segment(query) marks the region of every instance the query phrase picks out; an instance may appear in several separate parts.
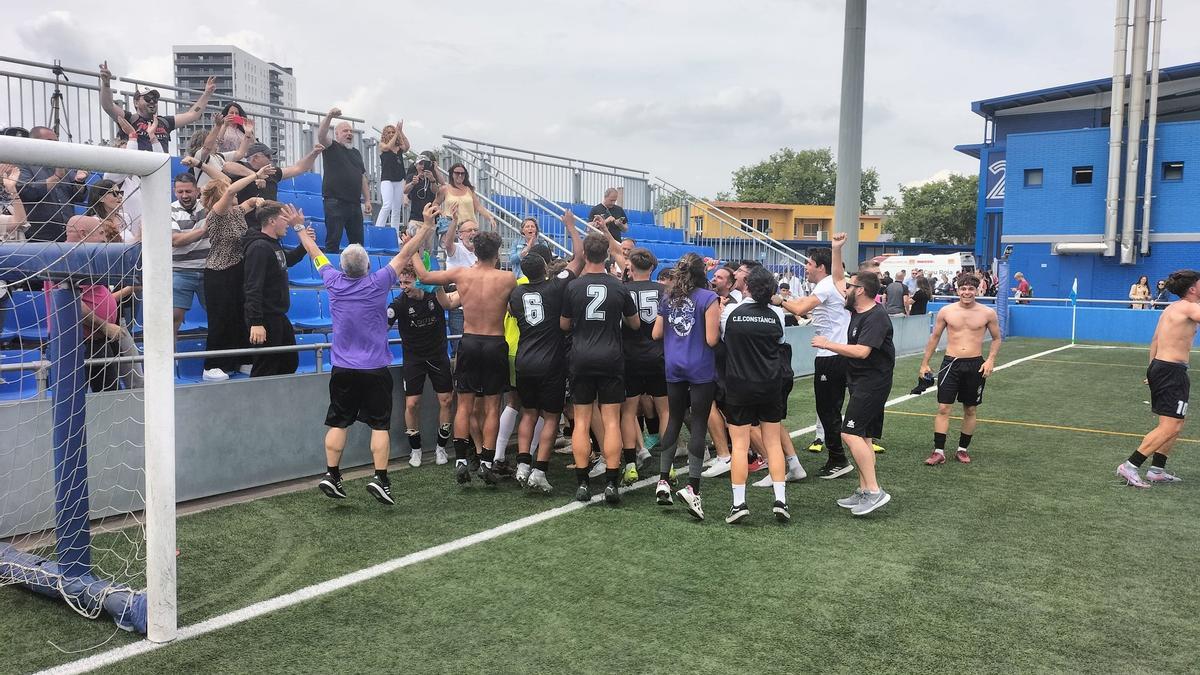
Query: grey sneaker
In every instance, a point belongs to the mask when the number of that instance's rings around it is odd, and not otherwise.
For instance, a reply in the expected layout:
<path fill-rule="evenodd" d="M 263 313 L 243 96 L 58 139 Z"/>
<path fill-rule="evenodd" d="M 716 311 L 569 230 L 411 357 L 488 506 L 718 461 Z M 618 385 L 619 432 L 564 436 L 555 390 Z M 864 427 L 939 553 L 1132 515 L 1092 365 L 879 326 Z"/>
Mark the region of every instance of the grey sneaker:
<path fill-rule="evenodd" d="M 550 494 L 554 490 L 548 481 L 543 471 L 537 470 L 533 470 L 529 475 L 526 487 L 531 490 L 536 490 L 546 494 Z"/>
<path fill-rule="evenodd" d="M 877 492 L 863 492 L 859 504 L 850 509 L 853 516 L 862 516 L 870 513 L 888 503 L 891 499 L 890 494 L 881 489 Z"/>
<path fill-rule="evenodd" d="M 862 500 L 865 492 L 860 488 L 854 491 L 850 497 L 836 500 L 837 505 L 843 508 L 852 509 L 857 506 Z"/>
<path fill-rule="evenodd" d="M 1181 478 L 1165 471 L 1165 469 L 1151 467 L 1146 473 L 1144 477 L 1145 481 L 1152 484 L 1160 484 L 1182 482 Z"/>

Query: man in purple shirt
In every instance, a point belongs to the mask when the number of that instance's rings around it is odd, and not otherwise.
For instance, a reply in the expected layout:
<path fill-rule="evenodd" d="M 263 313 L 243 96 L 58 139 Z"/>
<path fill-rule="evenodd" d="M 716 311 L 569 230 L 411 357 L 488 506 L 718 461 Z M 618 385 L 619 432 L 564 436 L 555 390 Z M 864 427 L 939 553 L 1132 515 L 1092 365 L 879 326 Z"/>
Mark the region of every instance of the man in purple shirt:
<path fill-rule="evenodd" d="M 329 427 L 325 439 L 327 472 L 318 486 L 330 498 L 345 498 L 339 466 L 349 427 L 358 419 L 371 426 L 370 446 L 376 473 L 366 488 L 381 503 L 394 505 L 387 469 L 389 457 L 393 383 L 389 369 L 392 358 L 387 345 L 388 324 L 386 314 L 389 291 L 434 224 L 436 209 L 427 205 L 424 215 L 423 231 L 409 240 L 387 266 L 373 273 L 369 271 L 369 258 L 360 244 L 349 245 L 341 255 L 341 271 L 333 267 L 307 231 L 299 230 L 300 240 L 320 273 L 329 295 L 332 324 L 332 372 L 330 380 L 330 402 L 325 423 Z"/>

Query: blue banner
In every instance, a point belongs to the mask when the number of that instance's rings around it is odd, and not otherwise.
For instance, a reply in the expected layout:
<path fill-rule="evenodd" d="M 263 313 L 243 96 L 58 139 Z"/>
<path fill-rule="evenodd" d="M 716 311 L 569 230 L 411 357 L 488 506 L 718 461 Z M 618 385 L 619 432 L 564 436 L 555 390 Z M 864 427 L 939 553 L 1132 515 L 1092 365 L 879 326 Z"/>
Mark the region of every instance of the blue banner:
<path fill-rule="evenodd" d="M 1009 337 L 1009 321 L 1008 310 L 1011 280 L 1009 276 L 1010 265 L 1008 259 L 1003 257 L 996 259 L 996 273 L 998 278 L 995 305 L 995 309 L 997 313 L 1000 332 L 1003 339 Z"/>

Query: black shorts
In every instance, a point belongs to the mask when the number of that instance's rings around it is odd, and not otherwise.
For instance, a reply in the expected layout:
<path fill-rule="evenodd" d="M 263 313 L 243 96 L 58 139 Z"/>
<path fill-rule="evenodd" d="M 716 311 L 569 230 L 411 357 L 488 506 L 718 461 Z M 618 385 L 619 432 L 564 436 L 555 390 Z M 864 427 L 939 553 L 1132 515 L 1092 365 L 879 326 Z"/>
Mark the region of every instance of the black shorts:
<path fill-rule="evenodd" d="M 560 370 L 550 374 L 534 376 L 526 376 L 518 374 L 516 380 L 516 390 L 524 409 L 535 409 L 545 413 L 562 413 L 565 407 L 566 391 L 566 378 L 564 373 Z"/>
<path fill-rule="evenodd" d="M 503 336 L 484 336 L 472 334 L 464 334 L 459 344 L 455 374 L 455 391 L 485 396 L 501 394 L 507 386 L 509 373 L 508 344 Z"/>
<path fill-rule="evenodd" d="M 850 435 L 873 439 L 882 438 L 885 405 L 890 391 L 890 387 L 876 387 L 858 386 L 851 391 L 849 401 L 846 408 L 841 432 Z"/>
<path fill-rule="evenodd" d="M 978 406 L 982 401 L 982 396 L 986 381 L 980 370 L 984 362 L 983 357 L 955 358 L 946 356 L 938 372 L 937 385 L 937 399 L 940 404 L 952 404 L 959 401 L 965 407 Z"/>
<path fill-rule="evenodd" d="M 773 393 L 754 403 L 740 404 L 726 401 L 724 411 L 727 424 L 735 426 L 756 425 L 760 423 L 777 423 L 784 417 L 786 410 L 786 399 Z"/>
<path fill-rule="evenodd" d="M 786 376 L 781 379 L 781 394 L 780 398 L 781 404 L 781 420 L 787 417 L 789 398 L 794 386 L 794 379 Z"/>
<path fill-rule="evenodd" d="M 648 362 L 636 362 L 626 361 L 624 382 L 626 399 L 644 395 L 648 395 L 652 397 L 666 397 L 665 361 L 659 360 Z"/>
<path fill-rule="evenodd" d="M 1186 416 L 1190 390 L 1190 380 L 1188 374 L 1188 366 L 1184 364 L 1153 359 L 1147 369 L 1146 378 L 1150 387 L 1152 410 L 1157 415 L 1181 419 Z"/>
<path fill-rule="evenodd" d="M 440 394 L 452 392 L 453 386 L 453 380 L 450 360 L 447 354 L 443 351 L 437 357 L 427 359 L 405 353 L 403 357 L 403 364 L 404 390 L 406 396 L 421 396 L 424 390 L 426 377 L 430 381 L 435 392 Z"/>
<path fill-rule="evenodd" d="M 329 385 L 330 401 L 325 422 L 326 427 L 348 428 L 356 421 L 362 421 L 374 430 L 383 431 L 390 430 L 393 395 L 393 383 L 390 371 L 388 367 L 366 370 L 352 369 L 333 366 Z"/>
<path fill-rule="evenodd" d="M 589 405 L 598 401 L 601 404 L 619 404 L 625 401 L 625 387 L 622 375 L 600 375 L 576 374 L 571 376 L 571 384 L 572 400 L 575 405 Z"/>

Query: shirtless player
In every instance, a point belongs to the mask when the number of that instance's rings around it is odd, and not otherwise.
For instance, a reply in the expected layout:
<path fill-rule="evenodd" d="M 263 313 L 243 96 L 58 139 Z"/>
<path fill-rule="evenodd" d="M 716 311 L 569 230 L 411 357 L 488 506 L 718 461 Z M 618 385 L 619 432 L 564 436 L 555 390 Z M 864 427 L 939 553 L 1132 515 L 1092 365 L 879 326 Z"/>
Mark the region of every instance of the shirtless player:
<path fill-rule="evenodd" d="M 968 449 L 976 424 L 976 408 L 981 402 L 986 379 L 992 373 L 1001 344 L 1001 336 L 996 312 L 991 308 L 977 303 L 975 299 L 979 288 L 979 278 L 972 276 L 961 276 L 957 282 L 958 302 L 944 307 L 938 312 L 934 328 L 926 347 L 919 374 L 923 377 L 932 372 L 929 364 L 944 330 L 948 330 L 948 343 L 946 353 L 937 375 L 938 412 L 934 421 L 934 450 L 926 461 L 927 466 L 945 463 L 945 446 L 951 411 L 956 400 L 963 405 L 963 417 L 956 457 L 960 463 L 970 463 Z M 991 334 L 992 340 L 987 359 L 983 360 L 982 351 L 985 330 Z"/>
<path fill-rule="evenodd" d="M 481 232 L 474 238 L 477 260 L 473 265 L 441 271 L 427 271 L 418 255 L 412 260 L 418 279 L 423 283 L 437 285 L 456 284 L 464 314 L 463 336 L 460 341 L 455 372 L 455 389 L 457 393 L 457 407 L 454 422 L 454 441 L 456 460 L 455 474 L 458 484 L 470 483 L 470 473 L 466 458 L 472 443 L 469 439 L 470 419 L 476 397 L 482 397 L 484 405 L 483 439 L 496 439 L 498 434 L 500 395 L 507 384 L 509 371 L 508 346 L 505 340 L 503 322 L 510 295 L 516 284 L 511 272 L 498 269 L 496 265 L 501 239 L 496 232 Z M 499 481 L 492 467 L 496 450 L 483 447 L 480 452 L 481 471 L 485 482 L 491 486 Z"/>
<path fill-rule="evenodd" d="M 1149 487 L 1151 483 L 1171 483 L 1181 481 L 1178 477 L 1166 472 L 1165 465 L 1169 454 L 1183 427 L 1188 406 L 1190 382 L 1187 370 L 1190 359 L 1190 352 L 1200 320 L 1200 272 L 1192 270 L 1182 270 L 1171 273 L 1166 282 L 1167 289 L 1180 298 L 1163 309 L 1150 345 L 1150 364 L 1147 371 L 1146 381 L 1150 388 L 1152 409 L 1159 421 L 1155 429 L 1148 433 L 1130 458 L 1117 467 L 1116 474 L 1129 485 L 1141 488 Z M 1147 471 L 1144 480 L 1139 474 L 1139 468 L 1147 457 L 1152 457 L 1152 468 Z"/>

